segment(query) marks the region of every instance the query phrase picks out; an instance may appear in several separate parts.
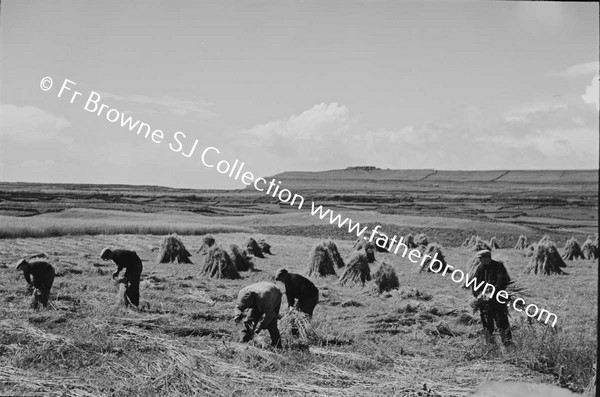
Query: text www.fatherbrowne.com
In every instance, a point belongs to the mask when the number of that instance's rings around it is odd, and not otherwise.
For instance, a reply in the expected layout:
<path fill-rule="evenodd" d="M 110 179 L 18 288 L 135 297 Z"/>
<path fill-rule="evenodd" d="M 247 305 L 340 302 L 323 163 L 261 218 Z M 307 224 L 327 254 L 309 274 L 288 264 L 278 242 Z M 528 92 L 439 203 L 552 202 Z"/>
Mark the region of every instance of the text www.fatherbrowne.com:
<path fill-rule="evenodd" d="M 182 130 L 169 134 L 160 129 L 154 129 L 151 125 L 124 113 L 102 102 L 102 94 L 91 90 L 87 95 L 74 89 L 77 83 L 68 79 L 64 79 L 56 97 L 67 99 L 72 104 L 82 104 L 84 110 L 97 116 L 106 118 L 108 122 L 119 125 L 154 144 L 168 143 L 169 150 L 191 159 L 195 154 L 200 153 L 200 160 L 203 165 L 242 183 L 279 200 L 279 202 L 300 209 L 304 208 L 305 200 L 303 196 L 293 193 L 288 189 L 281 187 L 281 182 L 274 179 L 268 181 L 264 178 L 255 176 L 251 171 L 245 170 L 245 163 L 236 159 L 232 162 L 220 157 L 221 151 L 213 146 L 206 147 L 202 151 L 198 150 L 198 138 L 190 143 Z M 477 279 L 459 269 L 449 265 L 444 266 L 437 258 L 437 253 L 432 257 L 428 255 L 422 255 L 418 249 L 409 249 L 402 238 L 395 235 L 390 238 L 380 230 L 381 226 L 377 225 L 366 235 L 368 226 L 361 227 L 360 223 L 354 222 L 349 218 L 311 202 L 311 216 L 318 216 L 320 220 L 325 220 L 341 229 L 346 228 L 350 234 L 354 233 L 358 237 L 364 236 L 365 239 L 395 254 L 400 254 L 404 259 L 408 254 L 408 259 L 415 264 L 420 262 L 421 268 L 429 258 L 429 268 L 432 272 L 441 273 L 445 277 L 449 271 L 451 280 L 466 287 L 493 297 L 501 304 L 505 304 L 519 312 L 524 312 L 527 317 L 534 318 L 554 327 L 557 321 L 557 315 L 532 304 L 525 306 L 524 300 L 520 298 L 509 300 L 509 294 L 504 290 L 496 291 L 495 286 Z M 52 77 L 43 77 L 40 82 L 40 89 L 45 92 L 52 90 L 53 82 Z"/>

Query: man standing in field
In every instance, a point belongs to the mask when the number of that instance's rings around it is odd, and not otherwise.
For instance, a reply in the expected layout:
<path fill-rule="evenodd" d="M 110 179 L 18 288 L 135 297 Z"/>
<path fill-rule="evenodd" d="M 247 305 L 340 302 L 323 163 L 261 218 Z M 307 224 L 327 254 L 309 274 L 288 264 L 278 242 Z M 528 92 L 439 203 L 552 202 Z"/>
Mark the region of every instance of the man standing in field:
<path fill-rule="evenodd" d="M 266 329 L 269 331 L 271 339 L 271 345 L 280 348 L 282 347 L 280 333 L 277 326 L 277 322 L 280 308 L 282 295 L 280 290 L 273 284 L 268 282 L 260 282 L 244 287 L 239 293 L 235 309 L 234 320 L 237 322 L 241 321 L 244 316 L 244 312 L 248 310 L 245 320 L 240 342 L 247 342 L 252 339 L 254 334 L 258 334 L 261 330 Z"/>
<path fill-rule="evenodd" d="M 55 276 L 55 271 L 53 267 L 50 263 L 43 261 L 35 261 L 29 262 L 23 258 L 17 264 L 16 269 L 22 271 L 25 279 L 29 287 L 34 289 L 34 302 L 32 305 L 37 308 L 38 301 L 42 303 L 43 307 L 46 308 L 48 303 L 50 292 Z"/>
<path fill-rule="evenodd" d="M 107 248 L 102 250 L 100 257 L 104 260 L 113 260 L 117 265 L 117 271 L 112 275 L 113 279 L 117 277 L 122 269 L 125 269 L 125 273 L 123 277 L 118 280 L 118 282 L 126 284 L 125 301 L 132 304 L 137 307 L 139 304 L 139 290 L 140 278 L 143 268 L 141 260 L 135 251 L 117 249 L 113 251 Z"/>
<path fill-rule="evenodd" d="M 495 327 L 494 322 L 499 331 L 503 345 L 510 345 L 512 342 L 512 335 L 508 319 L 508 309 L 506 305 L 498 302 L 496 295 L 500 290 L 505 290 L 511 281 L 506 269 L 503 263 L 492 259 L 490 250 L 483 250 L 476 253 L 480 263 L 476 268 L 473 276 L 476 278 L 478 283 L 483 281 L 495 287 L 495 292 L 478 291 L 472 288 L 473 295 L 477 298 L 477 306 L 479 307 L 482 324 L 489 336 L 488 340 L 492 340 Z"/>

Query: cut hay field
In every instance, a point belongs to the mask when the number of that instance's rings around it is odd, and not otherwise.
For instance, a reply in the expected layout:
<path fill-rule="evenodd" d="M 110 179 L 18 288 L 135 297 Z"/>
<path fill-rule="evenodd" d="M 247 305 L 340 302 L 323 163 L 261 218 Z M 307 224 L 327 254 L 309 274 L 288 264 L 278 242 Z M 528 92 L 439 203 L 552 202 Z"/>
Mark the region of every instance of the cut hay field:
<path fill-rule="evenodd" d="M 273 255 L 254 260 L 256 271 L 242 272 L 242 280 L 218 280 L 199 277 L 202 255 L 192 255 L 193 264 L 157 264 L 155 258 L 163 236 L 146 234 L 107 234 L 33 238 L 3 238 L 0 245 L 0 395 L 105 396 L 175 396 L 179 395 L 248 396 L 316 395 L 323 396 L 466 396 L 484 381 L 522 381 L 558 384 L 579 392 L 589 383 L 596 358 L 597 292 L 598 263 L 594 261 L 567 261 L 569 276 L 541 277 L 521 275 L 528 260 L 512 248 L 496 250 L 493 257 L 504 261 L 510 274 L 530 291 L 527 300 L 558 314 L 557 332 L 528 321 L 519 313 L 511 312 L 516 346 L 512 350 L 484 344 L 479 323 L 469 306 L 470 295 L 446 277 L 418 272 L 418 266 L 396 255 L 376 253 L 377 262 L 370 267 L 373 273 L 383 261 L 393 266 L 400 278 L 400 290 L 381 296 L 372 295 L 371 288 L 348 288 L 339 286 L 334 276 L 314 280 L 322 295 L 312 322 L 320 334 L 347 344 L 311 346 L 309 351 L 287 350 L 277 351 L 235 342 L 239 328 L 232 320 L 234 301 L 240 288 L 255 281 L 269 280 L 280 266 L 302 274 L 308 266 L 309 250 L 323 239 L 297 235 L 265 234 L 252 219 L 238 218 L 237 227 L 252 227 L 256 232 L 228 230 L 212 232 L 218 243 L 243 245 L 249 236 L 265 238 L 272 246 Z M 98 259 L 102 247 L 135 249 L 144 261 L 141 289 L 141 311 L 114 308 L 116 288 L 110 278 L 115 265 Z M 58 271 L 51 299 L 54 308 L 37 312 L 29 310 L 24 278 L 13 267 L 18 257 L 45 252 Z M 443 249 L 450 265 L 464 268 L 473 251 L 449 245 Z M 202 244 L 200 236 L 188 235 L 181 238 L 192 254 Z M 341 254 L 346 260 L 353 241 L 335 238 Z M 270 218 L 268 227 L 286 227 L 290 220 L 285 213 L 282 219 Z M 497 234 L 520 232 L 521 225 L 518 229 L 496 230 Z M 217 225 L 231 225 L 230 219 L 219 219 Z M 122 220 L 143 215 L 122 214 Z M 296 220 L 297 227 L 314 227 Z M 102 222 L 102 213 L 94 213 L 96 221 Z M 109 220 L 115 215 L 103 214 Z"/>

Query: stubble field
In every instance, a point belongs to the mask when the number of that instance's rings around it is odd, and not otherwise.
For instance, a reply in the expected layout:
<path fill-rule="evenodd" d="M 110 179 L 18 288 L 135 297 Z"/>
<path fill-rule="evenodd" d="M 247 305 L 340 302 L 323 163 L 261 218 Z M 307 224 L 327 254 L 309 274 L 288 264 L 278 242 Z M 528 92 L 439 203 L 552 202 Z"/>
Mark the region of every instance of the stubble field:
<path fill-rule="evenodd" d="M 277 176 L 287 187 L 370 228 L 378 224 L 388 236 L 425 232 L 432 242 L 440 243 L 450 265 L 465 269 L 474 252 L 459 245 L 470 235 L 496 236 L 502 248 L 494 251 L 493 258 L 504 261 L 510 275 L 524 290 L 526 300 L 559 316 L 556 330 L 531 320 L 513 310 L 509 311 L 516 346 L 509 348 L 485 343 L 479 319 L 469 306 L 471 295 L 447 277 L 419 272 L 419 266 L 398 255 L 377 253 L 370 272 L 374 273 L 383 261 L 393 266 L 400 280 L 400 289 L 380 296 L 373 293 L 371 282 L 363 288 L 340 287 L 336 276 L 314 279 L 321 297 L 311 324 L 325 343 L 315 339 L 308 350 L 294 348 L 283 309 L 280 325 L 287 349 L 277 350 L 263 347 L 260 336 L 254 344 L 237 344 L 240 327 L 232 321 L 235 298 L 242 286 L 271 278 L 279 267 L 305 274 L 313 246 L 332 238 L 345 260 L 351 252 L 355 236 L 310 214 L 307 207 L 301 212 L 254 190 L 210 191 L 143 186 L 0 183 L 0 395 L 71 396 L 305 396 L 468 396 L 485 381 L 523 381 L 556 385 L 581 393 L 594 375 L 597 347 L 598 261 L 567 261 L 567 275 L 540 277 L 522 275 L 529 258 L 512 248 L 521 233 L 533 243 L 548 233 L 561 251 L 567 238 L 574 236 L 581 243 L 598 228 L 598 171 L 539 171 L 439 172 L 432 170 L 379 170 L 358 168 L 317 173 L 284 173 Z M 248 237 L 264 238 L 271 244 L 274 255 L 254 260 L 255 271 L 243 272 L 240 280 L 213 280 L 200 276 L 204 256 L 194 253 L 191 264 L 157 264 L 157 250 L 166 234 L 178 233 L 192 254 L 200 247 L 202 235 L 209 232 L 224 246 L 234 243 L 243 248 Z M 117 287 L 111 279 L 115 264 L 98 259 L 103 247 L 133 249 L 143 260 L 140 311 L 115 306 Z M 18 258 L 44 252 L 57 271 L 49 310 L 32 311 L 23 275 L 14 269 Z"/>
<path fill-rule="evenodd" d="M 597 261 L 568 261 L 568 276 L 538 277 L 521 275 L 528 258 L 511 248 L 494 251 L 494 257 L 504 261 L 512 277 L 527 287 L 530 301 L 559 315 L 556 332 L 544 325 L 528 322 L 523 314 L 510 312 L 516 344 L 512 350 L 484 343 L 479 322 L 469 306 L 470 294 L 445 277 L 419 272 L 419 267 L 398 255 L 378 253 L 372 272 L 384 261 L 394 266 L 400 280 L 401 290 L 377 297 L 368 283 L 363 289 L 341 287 L 334 276 L 314 280 L 322 295 L 312 322 L 321 336 L 339 341 L 339 345 L 312 345 L 309 351 L 286 349 L 280 351 L 236 343 L 239 326 L 232 321 L 233 307 L 239 289 L 253 282 L 270 279 L 280 266 L 301 274 L 306 270 L 310 251 L 321 239 L 251 233 L 213 234 L 218 243 L 243 245 L 248 237 L 263 237 L 272 245 L 274 255 L 254 260 L 256 270 L 242 273 L 242 280 L 218 280 L 199 277 L 203 256 L 193 255 L 193 264 L 156 264 L 156 250 L 163 237 L 150 235 L 111 235 L 0 239 L 0 279 L 1 319 L 0 389 L 4 394 L 149 396 L 154 395 L 320 395 L 337 396 L 394 395 L 465 396 L 486 380 L 518 380 L 558 384 L 580 392 L 591 378 L 596 349 Z M 116 307 L 116 288 L 110 277 L 115 265 L 97 258 L 103 247 L 120 247 L 136 250 L 144 262 L 140 312 Z M 52 309 L 36 312 L 28 309 L 29 299 L 22 276 L 12 266 L 20 256 L 44 252 L 59 271 L 53 288 Z M 444 247 L 449 264 L 464 269 L 473 252 L 463 247 Z M 190 253 L 200 247 L 200 236 L 182 236 Z M 352 251 L 352 240 L 335 240 L 344 259 Z"/>

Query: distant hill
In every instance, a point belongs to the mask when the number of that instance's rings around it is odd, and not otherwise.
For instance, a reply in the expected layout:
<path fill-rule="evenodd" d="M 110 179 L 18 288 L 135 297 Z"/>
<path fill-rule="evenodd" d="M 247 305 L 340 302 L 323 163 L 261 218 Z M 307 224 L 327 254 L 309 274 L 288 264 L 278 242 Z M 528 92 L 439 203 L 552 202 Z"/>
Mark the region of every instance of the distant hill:
<path fill-rule="evenodd" d="M 382 169 L 370 166 L 361 167 L 350 167 L 346 169 L 313 172 L 301 171 L 290 171 L 277 174 L 271 177 L 291 185 L 305 185 L 308 180 L 317 181 L 329 180 L 333 182 L 342 180 L 353 181 L 363 180 L 368 181 L 377 181 L 436 182 L 507 182 L 511 183 L 546 184 L 550 183 L 567 184 L 575 183 L 598 184 L 598 170 L 505 170 L 483 171 L 440 171 L 432 169 L 410 169 L 404 170 Z"/>

